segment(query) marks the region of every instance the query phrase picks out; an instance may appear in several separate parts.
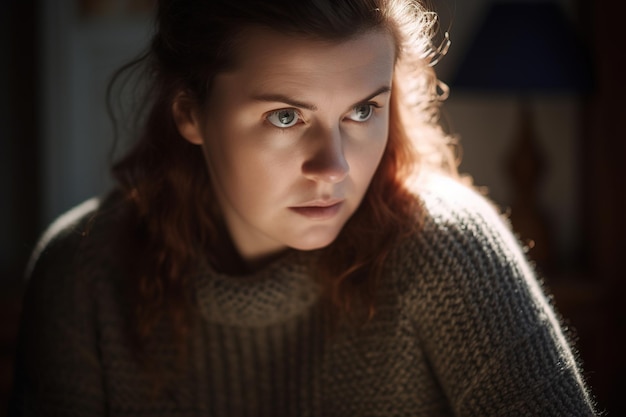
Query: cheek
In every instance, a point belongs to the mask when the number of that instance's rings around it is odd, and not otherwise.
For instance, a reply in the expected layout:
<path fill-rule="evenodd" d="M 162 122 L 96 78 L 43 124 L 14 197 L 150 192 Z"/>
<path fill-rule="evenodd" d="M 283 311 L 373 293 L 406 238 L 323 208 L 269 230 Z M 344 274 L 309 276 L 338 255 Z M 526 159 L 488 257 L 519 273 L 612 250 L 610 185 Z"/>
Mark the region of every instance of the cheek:
<path fill-rule="evenodd" d="M 368 142 L 367 147 L 362 144 L 354 144 L 351 150 L 348 162 L 350 166 L 351 176 L 359 188 L 366 188 L 369 184 L 379 164 L 385 149 L 387 141 L 385 137 Z"/>
<path fill-rule="evenodd" d="M 204 138 L 203 150 L 207 167 L 211 182 L 216 193 L 216 197 L 221 201 L 222 207 L 225 202 L 224 199 L 234 202 L 233 199 L 247 194 L 242 183 L 240 178 L 242 166 L 245 166 L 245 161 L 241 149 L 234 140 L 234 132 L 218 127 L 209 125 L 206 131 Z"/>
<path fill-rule="evenodd" d="M 204 141 L 203 145 L 206 162 L 209 168 L 209 172 L 221 181 L 225 181 L 230 180 L 245 163 L 245 132 L 241 127 L 246 125 L 241 121 L 241 117 L 236 111 L 229 111 L 230 107 L 225 106 L 219 108 L 208 116 L 203 133 Z"/>
<path fill-rule="evenodd" d="M 263 142 L 257 135 L 252 135 L 248 132 L 236 131 L 229 131 L 227 135 L 222 129 L 219 136 L 220 142 L 208 142 L 205 147 L 205 156 L 214 187 L 219 190 L 222 196 L 231 205 L 236 207 L 240 210 L 260 210 L 282 197 L 281 193 L 285 192 L 294 177 L 292 164 L 293 158 L 286 157 L 284 152 L 258 145 Z"/>
<path fill-rule="evenodd" d="M 371 178 L 379 164 L 386 147 L 388 140 L 388 119 L 384 118 L 374 125 L 367 140 L 361 143 L 356 143 L 354 147 L 354 160 L 355 168 L 358 167 L 358 171 L 364 176 Z"/>

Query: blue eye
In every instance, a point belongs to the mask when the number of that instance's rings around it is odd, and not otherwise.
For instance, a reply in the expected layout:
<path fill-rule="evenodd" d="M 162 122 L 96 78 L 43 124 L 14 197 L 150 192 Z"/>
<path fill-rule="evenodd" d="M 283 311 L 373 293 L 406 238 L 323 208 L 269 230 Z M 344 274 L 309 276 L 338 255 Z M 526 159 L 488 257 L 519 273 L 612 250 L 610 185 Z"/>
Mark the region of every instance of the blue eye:
<path fill-rule="evenodd" d="M 373 112 L 374 104 L 368 103 L 363 103 L 365 104 L 360 104 L 354 107 L 348 117 L 351 120 L 358 122 L 364 122 L 371 118 Z"/>
<path fill-rule="evenodd" d="M 266 119 L 273 125 L 280 128 L 286 128 L 291 127 L 298 123 L 300 119 L 298 112 L 294 109 L 283 109 L 274 111 L 269 114 Z"/>

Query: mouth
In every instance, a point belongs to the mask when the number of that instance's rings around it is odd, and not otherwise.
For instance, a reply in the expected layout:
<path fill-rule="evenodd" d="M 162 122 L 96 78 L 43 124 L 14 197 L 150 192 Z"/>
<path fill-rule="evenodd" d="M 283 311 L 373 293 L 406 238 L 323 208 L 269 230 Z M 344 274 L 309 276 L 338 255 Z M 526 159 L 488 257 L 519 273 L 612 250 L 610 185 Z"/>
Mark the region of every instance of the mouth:
<path fill-rule="evenodd" d="M 339 199 L 333 199 L 329 200 L 316 200 L 308 202 L 298 206 L 289 207 L 290 210 L 294 212 L 310 219 L 321 220 L 326 220 L 335 216 L 340 211 L 344 201 Z"/>

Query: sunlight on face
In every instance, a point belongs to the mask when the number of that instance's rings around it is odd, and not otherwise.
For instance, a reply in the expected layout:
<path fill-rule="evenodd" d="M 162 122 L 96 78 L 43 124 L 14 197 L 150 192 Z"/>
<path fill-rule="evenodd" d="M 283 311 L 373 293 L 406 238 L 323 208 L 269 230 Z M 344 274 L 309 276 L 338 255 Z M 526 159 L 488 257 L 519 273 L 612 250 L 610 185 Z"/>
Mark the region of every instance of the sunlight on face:
<path fill-rule="evenodd" d="M 331 43 L 295 37 L 264 29 L 254 29 L 246 33 L 239 47 L 235 69 L 217 76 L 207 105 L 201 116 L 201 134 L 204 153 L 217 198 L 235 245 L 245 260 L 252 261 L 274 254 L 289 247 L 304 250 L 319 249 L 331 243 L 360 204 L 385 149 L 388 134 L 389 100 L 394 64 L 394 45 L 391 35 L 382 31 L 367 32 L 347 41 Z"/>

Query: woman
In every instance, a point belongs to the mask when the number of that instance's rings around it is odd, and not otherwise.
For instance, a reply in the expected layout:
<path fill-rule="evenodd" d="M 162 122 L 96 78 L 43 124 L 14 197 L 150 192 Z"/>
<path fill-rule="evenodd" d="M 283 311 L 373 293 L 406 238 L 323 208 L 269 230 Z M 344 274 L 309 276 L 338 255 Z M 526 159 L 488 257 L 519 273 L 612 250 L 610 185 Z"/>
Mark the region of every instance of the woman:
<path fill-rule="evenodd" d="M 12 415 L 137 415 L 504 416 L 591 416 L 594 408 L 571 349 L 517 241 L 491 204 L 458 179 L 450 141 L 437 122 L 441 88 L 431 66 L 442 48 L 435 48 L 436 16 L 413 0 L 208 1 L 160 0 L 156 30 L 148 53 L 136 63 L 147 68 L 149 110 L 138 143 L 113 169 L 118 185 L 106 198 L 90 200 L 53 223 L 34 252 L 25 301 Z"/>

